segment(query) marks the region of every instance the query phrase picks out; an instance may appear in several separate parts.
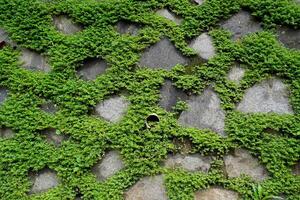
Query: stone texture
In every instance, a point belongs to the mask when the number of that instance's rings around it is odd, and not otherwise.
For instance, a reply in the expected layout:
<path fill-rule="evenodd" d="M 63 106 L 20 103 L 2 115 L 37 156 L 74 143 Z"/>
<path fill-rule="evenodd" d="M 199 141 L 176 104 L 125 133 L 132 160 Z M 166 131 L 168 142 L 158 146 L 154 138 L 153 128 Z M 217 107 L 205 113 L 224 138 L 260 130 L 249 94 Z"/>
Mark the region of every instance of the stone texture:
<path fill-rule="evenodd" d="M 218 188 L 212 188 L 205 190 L 201 190 L 197 192 L 196 191 L 195 198 L 193 199 L 198 200 L 238 200 L 239 195 L 236 192 L 229 190 Z"/>
<path fill-rule="evenodd" d="M 275 78 L 271 78 L 255 85 L 247 90 L 245 94 L 243 99 L 236 109 L 242 112 L 251 113 L 257 112 L 266 113 L 272 112 L 280 114 L 293 114 L 292 108 L 289 103 L 289 92 L 287 88 L 281 80 Z"/>
<path fill-rule="evenodd" d="M 227 173 L 228 177 L 232 178 L 233 177 L 238 177 L 244 174 L 249 176 L 256 181 L 262 181 L 268 177 L 268 173 L 266 169 L 259 163 L 258 159 L 254 157 L 247 151 L 243 149 L 236 149 L 232 155 L 228 155 L 224 157 L 225 169 Z"/>
<path fill-rule="evenodd" d="M 41 105 L 41 109 L 46 112 L 48 113 L 55 114 L 53 113 L 57 112 L 57 106 L 51 102 L 49 101 Z"/>
<path fill-rule="evenodd" d="M 175 154 L 177 155 L 169 155 L 164 164 L 165 167 L 172 168 L 182 168 L 188 171 L 194 172 L 197 171 L 208 172 L 209 168 L 210 168 L 211 158 L 202 156 L 199 154 L 185 155 L 179 154 Z"/>
<path fill-rule="evenodd" d="M 96 79 L 98 75 L 103 74 L 107 68 L 108 67 L 106 61 L 102 59 L 89 59 L 85 61 L 84 62 L 83 66 L 78 69 L 77 73 L 79 76 L 80 77 L 85 80 L 94 80 Z"/>
<path fill-rule="evenodd" d="M 92 171 L 96 176 L 98 181 L 102 181 L 112 176 L 116 173 L 123 168 L 124 168 L 124 164 L 118 151 L 109 151 L 104 157 L 104 158 L 93 167 Z"/>
<path fill-rule="evenodd" d="M 29 193 L 31 194 L 36 193 L 44 192 L 52 188 L 56 187 L 59 183 L 56 173 L 54 171 L 47 169 L 45 169 L 35 174 L 30 175 L 30 178 L 33 184 L 33 185 Z"/>
<path fill-rule="evenodd" d="M 204 2 L 204 0 L 195 0 L 193 1 L 199 5 L 203 4 Z"/>
<path fill-rule="evenodd" d="M 48 128 L 50 129 L 46 129 L 42 131 L 42 133 L 46 138 L 47 142 L 52 144 L 56 146 L 56 147 L 60 146 L 63 141 L 67 139 L 68 139 L 68 137 L 62 134 L 57 134 L 57 133 L 56 129 L 52 128 Z"/>
<path fill-rule="evenodd" d="M 0 42 L 3 41 L 4 41 L 8 44 L 14 46 L 16 46 L 16 43 L 15 43 L 10 39 L 8 34 L 5 30 L 0 28 Z"/>
<path fill-rule="evenodd" d="M 160 100 L 159 105 L 168 111 L 171 111 L 172 107 L 176 105 L 177 101 L 181 100 L 185 100 L 188 98 L 186 93 L 172 85 L 172 83 L 170 80 L 166 80 L 160 91 Z"/>
<path fill-rule="evenodd" d="M 137 183 L 126 192 L 125 193 L 125 200 L 167 200 L 168 198 L 166 192 L 166 190 L 164 184 L 163 175 L 156 175 L 158 176 L 150 177 L 146 177 L 137 182 Z"/>
<path fill-rule="evenodd" d="M 49 72 L 51 69 L 47 62 L 47 59 L 43 56 L 33 51 L 26 49 L 22 49 L 22 54 L 20 58 L 20 62 L 23 64 L 22 66 L 27 69 L 32 70 L 38 70 L 40 71 Z"/>
<path fill-rule="evenodd" d="M 122 34 L 129 34 L 135 36 L 137 35 L 139 30 L 141 26 L 137 24 L 123 21 L 121 21 L 117 23 L 117 31 Z"/>
<path fill-rule="evenodd" d="M 190 138 L 186 137 L 180 138 L 175 137 L 174 139 L 173 137 L 173 143 L 175 146 L 174 148 L 175 152 L 179 152 L 184 155 L 185 155 L 189 154 L 192 150 L 192 146 L 193 144 Z"/>
<path fill-rule="evenodd" d="M 213 44 L 211 37 L 206 33 L 202 33 L 202 34 L 193 40 L 192 41 L 189 46 L 196 51 L 197 54 L 204 59 L 208 60 L 208 59 L 212 58 L 215 54 L 216 53 Z"/>
<path fill-rule="evenodd" d="M 0 88 L 0 105 L 2 105 L 6 99 L 8 95 L 8 93 L 7 89 L 4 88 Z"/>
<path fill-rule="evenodd" d="M 0 128 L 0 138 L 7 139 L 13 138 L 15 134 L 12 130 L 13 129 L 5 128 Z"/>
<path fill-rule="evenodd" d="M 262 31 L 261 24 L 254 19 L 249 12 L 241 10 L 241 11 L 234 15 L 229 19 L 221 24 L 221 27 L 227 29 L 233 33 L 233 38 L 234 40 L 239 39 L 244 36 L 250 33 L 252 33 Z"/>
<path fill-rule="evenodd" d="M 220 100 L 216 94 L 212 89 L 205 89 L 202 95 L 198 96 L 192 96 L 187 102 L 190 108 L 186 111 L 183 111 L 179 119 L 180 124 L 198 128 L 201 129 L 210 129 L 218 133 L 223 136 L 225 135 L 224 130 L 224 124 L 225 114 L 221 108 L 220 104 Z"/>
<path fill-rule="evenodd" d="M 178 25 L 180 25 L 182 23 L 182 19 L 173 13 L 171 12 L 167 9 L 161 9 L 159 10 L 155 13 L 166 18 L 174 22 Z"/>
<path fill-rule="evenodd" d="M 62 16 L 57 16 L 53 18 L 53 22 L 56 28 L 61 32 L 65 34 L 73 34 L 82 30 L 82 27 L 76 24 L 69 18 L 65 16 L 61 15 Z"/>
<path fill-rule="evenodd" d="M 293 168 L 293 174 L 296 175 L 300 176 L 300 159 L 295 166 Z"/>
<path fill-rule="evenodd" d="M 149 48 L 144 51 L 146 52 L 143 53 L 139 63 L 140 66 L 144 67 L 144 66 L 152 68 L 160 68 L 164 69 L 169 70 L 174 66 L 177 64 L 184 64 L 182 65 L 188 64 L 189 60 L 180 53 L 171 42 L 168 38 L 164 38 L 163 39 Z"/>
<path fill-rule="evenodd" d="M 104 119 L 109 121 L 112 122 L 118 122 L 122 117 L 125 113 L 129 105 L 129 104 L 124 97 L 116 96 L 115 96 L 103 101 L 96 105 L 95 111 L 96 115 L 103 117 Z"/>
<path fill-rule="evenodd" d="M 239 66 L 240 65 L 236 65 L 232 68 L 231 69 L 228 74 L 228 79 L 236 83 L 239 83 L 242 79 L 243 78 L 245 73 L 245 69 Z"/>
<path fill-rule="evenodd" d="M 289 48 L 293 48 L 299 50 L 300 48 L 300 29 L 297 30 L 285 27 L 278 27 L 277 32 L 279 40 L 285 47 Z"/>

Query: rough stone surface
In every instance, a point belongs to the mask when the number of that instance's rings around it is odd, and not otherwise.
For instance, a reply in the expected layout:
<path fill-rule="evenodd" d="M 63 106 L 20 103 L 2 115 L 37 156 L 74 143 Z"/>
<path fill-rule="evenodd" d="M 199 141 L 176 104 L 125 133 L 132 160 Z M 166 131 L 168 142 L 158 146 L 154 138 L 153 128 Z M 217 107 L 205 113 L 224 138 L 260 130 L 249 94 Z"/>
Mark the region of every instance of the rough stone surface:
<path fill-rule="evenodd" d="M 194 0 L 194 2 L 195 2 L 199 5 L 200 5 L 204 3 L 204 0 Z"/>
<path fill-rule="evenodd" d="M 228 177 L 232 178 L 233 177 L 238 177 L 243 174 L 250 176 L 250 177 L 256 181 L 262 181 L 268 177 L 268 173 L 266 169 L 259 162 L 257 158 L 255 158 L 247 151 L 243 149 L 236 149 L 232 155 L 228 155 L 224 157 L 225 169 L 227 173 Z"/>
<path fill-rule="evenodd" d="M 293 168 L 293 174 L 300 176 L 300 159 L 295 166 Z"/>
<path fill-rule="evenodd" d="M 297 30 L 285 27 L 280 27 L 277 29 L 277 33 L 279 37 L 279 41 L 283 43 L 285 47 L 289 48 L 300 49 L 300 29 Z"/>
<path fill-rule="evenodd" d="M 190 108 L 186 111 L 183 111 L 179 119 L 180 124 L 195 127 L 200 129 L 204 129 L 208 128 L 218 133 L 223 136 L 225 135 L 224 130 L 224 124 L 225 114 L 221 108 L 220 104 L 220 100 L 216 94 L 212 89 L 205 89 L 202 95 L 198 96 L 193 96 L 187 101 Z"/>
<path fill-rule="evenodd" d="M 163 38 L 162 40 L 150 47 L 150 48 L 146 49 L 141 58 L 139 65 L 142 66 L 146 66 L 152 68 L 160 68 L 164 69 L 169 70 L 174 66 L 177 64 L 188 64 L 188 59 L 181 54 L 175 47 L 168 38 Z"/>
<path fill-rule="evenodd" d="M 117 23 L 117 31 L 122 34 L 129 34 L 134 36 L 137 35 L 139 30 L 141 26 L 137 24 L 123 21 L 121 21 Z"/>
<path fill-rule="evenodd" d="M 10 39 L 8 34 L 5 30 L 0 28 L 0 41 L 4 41 L 8 44 L 13 45 L 11 46 L 16 46 L 16 43 L 15 43 Z"/>
<path fill-rule="evenodd" d="M 122 117 L 125 113 L 129 104 L 125 99 L 124 97 L 116 96 L 113 97 L 97 104 L 95 109 L 96 115 L 100 116 L 107 120 L 111 122 L 118 122 Z"/>
<path fill-rule="evenodd" d="M 83 66 L 78 69 L 77 73 L 82 79 L 87 80 L 92 80 L 96 79 L 98 75 L 103 74 L 107 68 L 107 64 L 105 60 L 101 59 L 89 59 L 84 62 Z"/>
<path fill-rule="evenodd" d="M 82 27 L 74 23 L 71 19 L 67 17 L 62 15 L 63 16 L 57 16 L 53 18 L 53 22 L 56 28 L 60 31 L 65 34 L 73 34 L 82 30 Z"/>
<path fill-rule="evenodd" d="M 59 183 L 56 173 L 51 170 L 47 169 L 46 169 L 34 174 L 33 173 L 30 177 L 30 178 L 32 181 L 33 185 L 29 193 L 31 194 L 36 193 L 44 192 L 52 188 L 56 187 Z"/>
<path fill-rule="evenodd" d="M 47 137 L 46 138 L 47 142 L 53 144 L 58 147 L 59 146 L 60 146 L 63 141 L 67 139 L 67 136 L 66 136 L 62 134 L 57 134 L 57 133 L 56 129 L 52 128 L 48 128 L 50 129 L 46 129 L 42 131 L 42 134 Z"/>
<path fill-rule="evenodd" d="M 167 9 L 161 9 L 159 10 L 155 13 L 166 18 L 174 22 L 178 25 L 180 25 L 182 21 L 182 19 L 173 13 L 171 12 Z"/>
<path fill-rule="evenodd" d="M 11 129 L 7 128 L 0 128 L 0 138 L 7 139 L 13 138 L 15 134 Z"/>
<path fill-rule="evenodd" d="M 239 83 L 240 81 L 243 77 L 245 73 L 245 69 L 241 67 L 238 65 L 235 66 L 230 70 L 228 75 L 228 79 L 235 82 L 235 83 Z"/>
<path fill-rule="evenodd" d="M 287 88 L 281 80 L 275 78 L 271 78 L 255 85 L 246 91 L 243 99 L 236 109 L 242 112 L 251 113 L 257 112 L 266 113 L 272 112 L 280 114 L 293 113 L 292 107 L 290 106 L 288 96 L 289 98 L 289 92 Z"/>
<path fill-rule="evenodd" d="M 0 104 L 1 106 L 7 97 L 8 95 L 8 93 L 7 89 L 3 88 L 0 88 Z"/>
<path fill-rule="evenodd" d="M 125 200 L 167 200 L 168 198 L 166 192 L 162 175 L 156 175 L 158 176 L 150 177 L 146 177 L 137 182 L 135 185 L 126 192 L 125 193 Z"/>
<path fill-rule="evenodd" d="M 175 146 L 175 150 L 176 152 L 180 152 L 181 154 L 185 155 L 189 154 L 192 150 L 192 144 L 193 146 L 191 139 L 187 137 L 181 138 L 176 138 L 178 137 L 174 138 L 173 139 L 173 143 Z"/>
<path fill-rule="evenodd" d="M 215 54 L 216 53 L 213 44 L 211 37 L 206 33 L 204 33 L 202 34 L 193 40 L 192 41 L 189 46 L 196 51 L 197 54 L 204 59 L 208 60 L 208 59 L 212 58 Z"/>
<path fill-rule="evenodd" d="M 112 176 L 124 167 L 124 164 L 118 151 L 111 151 L 107 153 L 103 159 L 94 166 L 92 170 L 95 175 L 96 175 L 97 179 L 97 180 L 102 181 Z"/>
<path fill-rule="evenodd" d="M 22 54 L 20 58 L 21 63 L 23 64 L 22 66 L 27 69 L 32 70 L 37 70 L 47 72 L 49 72 L 51 69 L 47 62 L 47 59 L 43 56 L 33 51 L 26 49 L 22 49 Z"/>
<path fill-rule="evenodd" d="M 221 24 L 221 27 L 227 29 L 233 33 L 233 39 L 235 40 L 240 38 L 250 33 L 252 33 L 262 31 L 262 29 L 261 24 L 254 19 L 249 12 L 241 10 L 241 11 L 234 15 L 229 19 Z"/>
<path fill-rule="evenodd" d="M 177 101 L 181 100 L 185 100 L 188 98 L 186 93 L 185 93 L 181 90 L 178 89 L 174 86 L 173 86 L 171 81 L 170 80 L 166 80 L 160 91 L 160 100 L 159 105 L 168 111 L 171 111 L 172 107 L 176 105 Z"/>
<path fill-rule="evenodd" d="M 41 105 L 41 109 L 46 112 L 53 114 L 56 112 L 57 112 L 57 106 L 51 102 L 49 102 L 49 101 Z"/>
<path fill-rule="evenodd" d="M 185 155 L 179 154 L 175 154 L 177 155 L 172 155 L 168 157 L 164 164 L 164 166 L 165 166 L 169 168 L 182 168 L 188 171 L 194 172 L 197 171 L 208 172 L 208 171 L 210 167 L 211 158 L 202 156 L 199 154 Z"/>
<path fill-rule="evenodd" d="M 206 190 L 201 190 L 197 192 L 196 191 L 195 198 L 193 199 L 198 200 L 238 200 L 238 193 L 234 192 L 234 191 L 218 188 L 211 188 Z"/>

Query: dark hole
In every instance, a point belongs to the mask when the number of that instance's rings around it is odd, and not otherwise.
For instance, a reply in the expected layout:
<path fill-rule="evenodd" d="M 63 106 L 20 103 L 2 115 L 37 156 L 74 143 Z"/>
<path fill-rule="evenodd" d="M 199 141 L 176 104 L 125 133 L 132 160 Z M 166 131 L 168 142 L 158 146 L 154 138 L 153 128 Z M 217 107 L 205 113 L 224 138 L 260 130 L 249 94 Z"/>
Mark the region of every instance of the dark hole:
<path fill-rule="evenodd" d="M 159 122 L 160 120 L 157 114 L 153 113 L 154 114 L 150 114 L 147 118 L 146 121 L 146 125 L 148 129 L 149 128 L 155 123 Z"/>
<path fill-rule="evenodd" d="M 4 41 L 0 41 L 0 49 L 4 47 L 6 44 L 6 42 Z"/>

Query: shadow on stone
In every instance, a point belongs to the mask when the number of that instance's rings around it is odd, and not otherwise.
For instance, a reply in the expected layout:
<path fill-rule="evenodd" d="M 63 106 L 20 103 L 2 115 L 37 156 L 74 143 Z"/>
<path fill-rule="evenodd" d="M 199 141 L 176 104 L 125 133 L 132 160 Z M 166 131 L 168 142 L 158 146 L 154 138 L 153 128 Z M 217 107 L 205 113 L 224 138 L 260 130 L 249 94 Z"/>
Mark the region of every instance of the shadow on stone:
<path fill-rule="evenodd" d="M 139 24 L 125 21 L 119 21 L 117 24 L 117 31 L 122 34 L 127 34 L 135 36 L 137 35 L 140 28 L 141 28 L 141 24 L 140 26 Z"/>
<path fill-rule="evenodd" d="M 33 184 L 29 194 L 33 194 L 38 193 L 45 192 L 50 189 L 56 187 L 59 183 L 58 177 L 54 171 L 47 168 L 35 173 L 30 173 L 29 175 L 30 179 Z"/>
<path fill-rule="evenodd" d="M 282 26 L 277 28 L 277 32 L 279 40 L 285 47 L 289 48 L 293 48 L 299 50 L 300 48 L 300 29 L 297 30 L 286 27 L 282 27 Z"/>
<path fill-rule="evenodd" d="M 78 76 L 82 78 L 84 80 L 94 80 L 96 79 L 98 75 L 105 73 L 106 70 L 108 66 L 106 61 L 102 59 L 94 58 L 92 59 L 88 59 L 83 62 L 83 66 L 78 69 L 77 72 Z"/>
<path fill-rule="evenodd" d="M 144 67 L 144 66 L 152 68 L 159 68 L 167 70 L 169 70 L 173 67 L 178 64 L 186 65 L 189 61 L 188 58 L 182 55 L 171 42 L 168 38 L 163 38 L 157 43 L 151 46 L 147 49 L 143 53 L 139 63 L 140 66 Z"/>
<path fill-rule="evenodd" d="M 3 127 L 5 128 L 0 128 L 0 138 L 5 139 L 10 139 L 14 137 L 15 135 L 15 134 L 12 129 L 8 128 Z"/>
<path fill-rule="evenodd" d="M 48 63 L 47 62 L 47 58 L 35 52 L 28 49 L 22 49 L 22 54 L 20 58 L 19 59 L 22 64 L 23 67 L 27 69 L 35 71 L 36 70 L 45 72 L 49 72 L 51 69 Z"/>
<path fill-rule="evenodd" d="M 55 145 L 57 147 L 61 146 L 62 142 L 68 139 L 69 138 L 65 135 L 61 134 L 57 134 L 57 133 L 56 129 L 52 128 L 49 128 L 41 131 L 42 135 L 44 135 L 46 137 L 46 141 L 51 144 Z"/>
<path fill-rule="evenodd" d="M 58 31 L 62 32 L 63 33 L 68 35 L 77 33 L 78 32 L 82 30 L 83 28 L 79 25 L 75 23 L 69 18 L 67 16 L 61 15 L 59 16 L 57 16 L 53 17 L 53 22 Z"/>
<path fill-rule="evenodd" d="M 124 168 L 124 164 L 121 158 L 121 156 L 119 152 L 115 151 L 108 151 L 110 152 L 106 153 L 102 160 L 101 160 L 92 168 L 92 172 L 96 177 L 98 181 L 103 181 L 112 176 L 119 171 Z"/>

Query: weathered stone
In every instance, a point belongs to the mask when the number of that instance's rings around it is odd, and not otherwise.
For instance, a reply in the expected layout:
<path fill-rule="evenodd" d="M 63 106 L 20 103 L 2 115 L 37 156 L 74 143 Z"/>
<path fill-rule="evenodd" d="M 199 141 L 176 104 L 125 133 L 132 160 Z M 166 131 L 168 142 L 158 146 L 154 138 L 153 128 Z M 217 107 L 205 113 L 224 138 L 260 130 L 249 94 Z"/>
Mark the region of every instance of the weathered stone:
<path fill-rule="evenodd" d="M 57 112 L 57 106 L 51 102 L 49 102 L 49 101 L 41 105 L 41 109 L 46 112 L 53 114 L 56 112 Z"/>
<path fill-rule="evenodd" d="M 243 149 L 236 149 L 232 155 L 228 155 L 224 157 L 225 169 L 227 173 L 228 177 L 232 178 L 233 177 L 238 177 L 244 174 L 249 176 L 256 181 L 262 181 L 267 178 L 268 178 L 268 173 L 264 166 L 263 166 L 259 163 L 258 159 L 254 157 L 247 151 Z"/>
<path fill-rule="evenodd" d="M 261 23 L 257 22 L 251 15 L 251 14 L 246 11 L 241 10 L 241 11 L 234 15 L 229 19 L 221 24 L 221 27 L 227 29 L 233 33 L 233 38 L 234 40 L 239 39 L 244 36 L 250 33 L 252 33 L 262 31 Z"/>
<path fill-rule="evenodd" d="M 188 171 L 194 172 L 197 171 L 208 172 L 209 168 L 210 168 L 211 158 L 202 156 L 199 154 L 185 155 L 179 154 L 175 154 L 177 155 L 170 155 L 165 162 L 164 165 L 165 166 L 169 168 L 182 168 Z"/>
<path fill-rule="evenodd" d="M 272 112 L 280 114 L 292 114 L 293 112 L 292 108 L 289 103 L 289 92 L 287 88 L 281 80 L 273 78 L 271 78 L 255 85 L 247 90 L 245 94 L 243 99 L 236 109 L 242 112 L 251 113 L 257 112 L 266 113 Z"/>
<path fill-rule="evenodd" d="M 82 27 L 76 24 L 69 18 L 65 16 L 61 15 L 62 16 L 56 16 L 53 18 L 53 22 L 56 28 L 60 31 L 65 34 L 73 34 L 82 30 Z"/>
<path fill-rule="evenodd" d="M 146 66 L 152 68 L 160 68 L 164 69 L 169 70 L 174 66 L 177 64 L 184 64 L 182 65 L 188 64 L 188 59 L 181 54 L 175 47 L 168 38 L 163 38 L 163 39 L 146 50 L 141 57 L 139 65 L 142 66 Z"/>
<path fill-rule="evenodd" d="M 13 138 L 15 134 L 12 130 L 13 129 L 5 128 L 0 128 L 0 138 L 7 139 Z"/>
<path fill-rule="evenodd" d="M 135 185 L 126 192 L 125 193 L 125 200 L 167 200 L 168 198 L 166 192 L 166 190 L 164 184 L 163 175 L 156 175 L 158 176 L 150 177 L 146 177 L 137 182 Z"/>
<path fill-rule="evenodd" d="M 124 164 L 118 151 L 111 151 L 107 153 L 102 160 L 95 165 L 92 170 L 93 174 L 95 174 L 97 178 L 97 180 L 102 181 L 112 176 L 116 173 L 123 168 L 124 168 Z"/>
<path fill-rule="evenodd" d="M 277 29 L 277 33 L 279 36 L 279 41 L 283 43 L 285 47 L 289 48 L 300 49 L 300 29 L 297 29 L 297 30 L 285 27 L 280 27 Z"/>
<path fill-rule="evenodd" d="M 22 49 L 22 54 L 20 58 L 20 62 L 21 61 L 23 65 L 22 66 L 27 69 L 32 70 L 37 70 L 47 72 L 49 72 L 51 69 L 47 62 L 47 59 L 43 56 L 33 51 L 26 49 Z"/>
<path fill-rule="evenodd" d="M 56 187 L 59 183 L 56 173 L 54 171 L 47 169 L 45 169 L 35 174 L 30 175 L 30 178 L 33 183 L 33 185 L 29 193 L 31 194 L 36 193 L 44 192 L 52 188 Z"/>
<path fill-rule="evenodd" d="M 185 155 L 189 154 L 192 150 L 192 141 L 188 138 L 187 137 L 181 138 L 177 138 L 177 137 L 173 139 L 173 144 L 175 145 L 174 147 L 176 152 L 180 152 L 181 154 Z"/>
<path fill-rule="evenodd" d="M 84 62 L 83 66 L 78 69 L 77 73 L 82 79 L 87 80 L 92 80 L 96 79 L 98 75 L 103 74 L 107 68 L 107 64 L 105 60 L 101 59 L 89 59 Z"/>
<path fill-rule="evenodd" d="M 5 30 L 0 28 L 0 42 L 3 41 L 4 41 L 8 44 L 12 46 L 16 46 L 16 43 L 15 43 L 10 39 L 8 34 Z"/>
<path fill-rule="evenodd" d="M 225 135 L 224 130 L 224 124 L 225 114 L 221 108 L 220 104 L 220 100 L 213 90 L 209 89 L 205 89 L 202 95 L 198 96 L 193 96 L 187 101 L 190 108 L 186 111 L 183 111 L 179 119 L 179 124 L 195 127 L 200 129 L 204 129 L 208 128 L 218 133 L 223 136 Z"/>
<path fill-rule="evenodd" d="M 192 41 L 189 46 L 196 51 L 197 54 L 204 59 L 208 60 L 208 59 L 212 58 L 215 54 L 216 53 L 213 44 L 211 37 L 206 33 L 202 33 L 202 34 L 193 40 Z"/>
<path fill-rule="evenodd" d="M 137 24 L 133 23 L 125 22 L 126 21 L 121 21 L 117 23 L 117 31 L 122 34 L 129 34 L 134 36 L 137 35 L 139 30 L 141 26 Z"/>
<path fill-rule="evenodd" d="M 113 97 L 97 104 L 95 109 L 96 115 L 103 117 L 104 119 L 109 121 L 112 122 L 118 122 L 122 117 L 125 113 L 129 105 L 129 104 L 125 99 L 124 97 L 116 96 Z"/>
<path fill-rule="evenodd" d="M 3 88 L 0 88 L 0 104 L 1 106 L 6 99 L 8 95 L 8 93 L 7 89 Z"/>
<path fill-rule="evenodd" d="M 228 78 L 228 79 L 235 82 L 235 83 L 239 83 L 242 78 L 243 78 L 245 71 L 245 69 L 239 66 L 239 64 L 237 65 L 230 69 L 232 70 L 229 71 Z"/>
<path fill-rule="evenodd" d="M 178 89 L 174 86 L 173 86 L 171 81 L 170 80 L 166 80 L 160 91 L 160 100 L 159 105 L 168 111 L 171 111 L 172 107 L 176 105 L 177 101 L 181 100 L 185 100 L 188 98 L 186 93 L 185 93 L 181 90 Z"/>
<path fill-rule="evenodd" d="M 42 134 L 47 137 L 46 138 L 47 142 L 53 144 L 57 147 L 60 146 L 63 141 L 67 139 L 67 136 L 66 136 L 62 134 L 57 134 L 57 133 L 56 129 L 52 128 L 48 128 L 50 129 L 46 129 L 42 131 Z"/>
<path fill-rule="evenodd" d="M 155 13 L 166 18 L 174 22 L 178 25 L 180 25 L 182 23 L 182 19 L 173 13 L 171 12 L 167 9 L 161 9 L 159 10 Z"/>
<path fill-rule="evenodd" d="M 236 192 L 229 190 L 218 188 L 209 188 L 211 189 L 201 190 L 197 192 L 196 191 L 195 198 L 193 199 L 198 200 L 238 200 L 239 195 Z"/>
<path fill-rule="evenodd" d="M 202 5 L 204 2 L 204 0 L 194 0 L 194 3 L 195 1 L 198 5 Z"/>
<path fill-rule="evenodd" d="M 300 176 L 300 159 L 295 166 L 293 168 L 293 174 Z"/>

